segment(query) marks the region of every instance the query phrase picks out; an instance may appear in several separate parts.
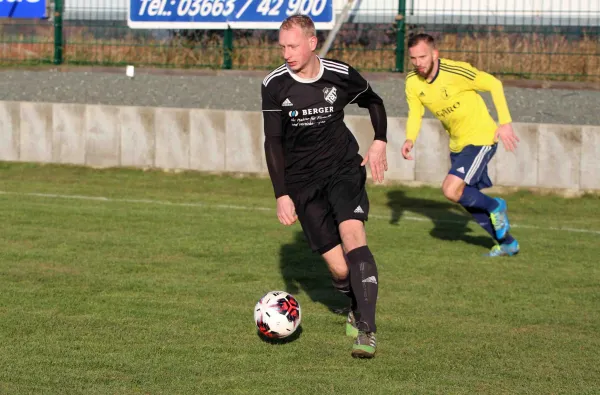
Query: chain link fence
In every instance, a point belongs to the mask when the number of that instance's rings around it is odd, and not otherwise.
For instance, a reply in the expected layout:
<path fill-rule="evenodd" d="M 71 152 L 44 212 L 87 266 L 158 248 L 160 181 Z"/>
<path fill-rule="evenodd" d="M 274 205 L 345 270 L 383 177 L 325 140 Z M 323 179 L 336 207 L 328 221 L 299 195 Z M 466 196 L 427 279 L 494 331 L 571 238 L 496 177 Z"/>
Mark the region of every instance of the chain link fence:
<path fill-rule="evenodd" d="M 442 56 L 470 62 L 476 67 L 505 77 L 591 81 L 600 81 L 600 0 L 580 0 L 573 2 L 558 0 L 533 0 L 526 2 L 504 0 L 353 0 L 348 16 L 342 25 L 327 55 L 350 63 L 362 71 L 406 71 L 410 66 L 406 55 L 405 44 L 410 35 L 420 32 L 427 32 L 435 36 Z M 128 64 L 153 67 L 186 68 L 269 69 L 282 63 L 277 41 L 277 30 L 214 30 L 130 29 L 127 24 L 127 0 L 56 0 L 48 3 L 48 18 L 39 20 L 0 18 L 0 62 L 6 65 L 58 64 L 120 66 Z M 338 18 L 347 0 L 333 0 Z M 318 31 L 320 43 L 325 41 L 328 31 Z"/>

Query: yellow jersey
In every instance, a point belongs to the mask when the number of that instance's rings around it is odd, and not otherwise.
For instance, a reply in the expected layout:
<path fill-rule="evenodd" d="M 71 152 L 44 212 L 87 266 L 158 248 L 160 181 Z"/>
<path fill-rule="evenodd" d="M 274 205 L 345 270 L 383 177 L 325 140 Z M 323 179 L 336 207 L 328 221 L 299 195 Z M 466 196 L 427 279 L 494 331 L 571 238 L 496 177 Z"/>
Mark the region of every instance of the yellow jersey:
<path fill-rule="evenodd" d="M 468 63 L 439 58 L 438 63 L 438 71 L 434 78 L 429 82 L 413 70 L 407 74 L 405 92 L 409 110 L 406 128 L 406 138 L 415 141 L 419 133 L 425 106 L 442 123 L 450 138 L 450 152 L 460 152 L 466 145 L 493 145 L 497 125 L 491 116 L 483 99 L 477 91 L 490 91 L 498 114 L 498 120 L 501 125 L 512 122 L 506 101 L 501 81 L 489 74 L 478 70 Z"/>

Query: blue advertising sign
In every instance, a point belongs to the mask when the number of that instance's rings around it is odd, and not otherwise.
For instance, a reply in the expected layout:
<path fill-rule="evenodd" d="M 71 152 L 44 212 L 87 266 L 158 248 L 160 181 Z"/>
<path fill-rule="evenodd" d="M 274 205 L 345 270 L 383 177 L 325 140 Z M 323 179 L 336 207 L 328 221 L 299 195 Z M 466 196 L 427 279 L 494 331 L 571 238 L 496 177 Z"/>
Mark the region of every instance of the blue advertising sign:
<path fill-rule="evenodd" d="M 46 9 L 46 0 L 0 0 L 0 18 L 19 18 L 34 19 L 47 18 Z"/>
<path fill-rule="evenodd" d="M 333 0 L 129 0 L 128 19 L 128 26 L 132 28 L 163 29 L 278 29 L 282 21 L 288 16 L 294 14 L 300 14 L 309 15 L 315 23 L 316 28 L 325 30 L 333 28 L 335 21 L 335 15 L 333 7 Z"/>

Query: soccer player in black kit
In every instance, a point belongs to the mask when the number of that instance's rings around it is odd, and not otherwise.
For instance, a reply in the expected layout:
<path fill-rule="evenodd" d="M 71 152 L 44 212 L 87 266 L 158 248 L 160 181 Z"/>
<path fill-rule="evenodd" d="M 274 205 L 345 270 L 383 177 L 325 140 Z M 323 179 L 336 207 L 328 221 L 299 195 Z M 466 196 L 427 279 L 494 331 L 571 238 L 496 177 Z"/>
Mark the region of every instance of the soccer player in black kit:
<path fill-rule="evenodd" d="M 346 334 L 355 338 L 351 356 L 369 358 L 374 356 L 376 348 L 376 334 L 375 314 L 379 280 L 375 260 L 367 244 L 364 222 L 368 218 L 369 202 L 365 187 L 367 174 L 364 166 L 369 163 L 373 179 L 380 183 L 387 168 L 386 153 L 387 118 L 382 100 L 359 73 L 349 65 L 338 61 L 320 58 L 315 53 L 317 38 L 313 21 L 305 15 L 293 15 L 284 20 L 279 31 L 279 43 L 285 62 L 266 76 L 261 87 L 266 159 L 277 202 L 277 217 L 283 225 L 292 225 L 298 219 L 312 251 L 322 254 L 331 273 L 334 287 L 351 298 L 352 304 L 346 325 Z M 345 106 L 352 103 L 368 109 L 375 133 L 374 140 L 364 158 L 360 157 L 358 143 L 343 121 Z"/>

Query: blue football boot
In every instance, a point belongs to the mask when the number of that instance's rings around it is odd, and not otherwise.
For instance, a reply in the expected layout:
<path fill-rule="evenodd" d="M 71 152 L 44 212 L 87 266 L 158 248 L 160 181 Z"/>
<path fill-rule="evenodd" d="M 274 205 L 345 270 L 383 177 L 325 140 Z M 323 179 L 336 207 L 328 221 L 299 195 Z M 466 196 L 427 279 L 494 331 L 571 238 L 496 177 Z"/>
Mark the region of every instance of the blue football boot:
<path fill-rule="evenodd" d="M 519 245 L 517 241 L 518 240 L 514 240 L 510 243 L 500 244 L 495 245 L 486 256 L 491 257 L 509 256 L 513 256 L 519 253 L 520 249 Z"/>
<path fill-rule="evenodd" d="M 507 207 L 506 203 L 504 199 L 498 198 L 494 198 L 498 203 L 498 207 L 494 211 L 490 212 L 490 218 L 492 223 L 498 240 L 503 240 L 508 232 L 510 228 L 510 226 L 507 214 Z"/>

